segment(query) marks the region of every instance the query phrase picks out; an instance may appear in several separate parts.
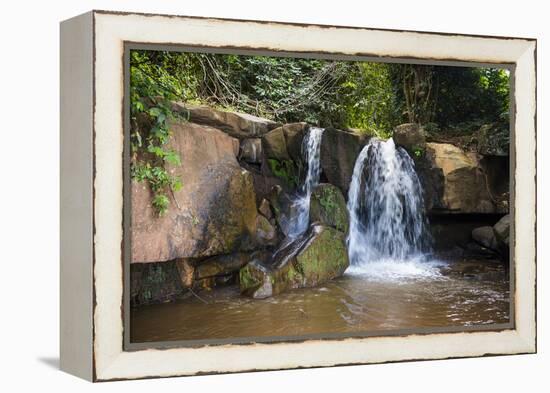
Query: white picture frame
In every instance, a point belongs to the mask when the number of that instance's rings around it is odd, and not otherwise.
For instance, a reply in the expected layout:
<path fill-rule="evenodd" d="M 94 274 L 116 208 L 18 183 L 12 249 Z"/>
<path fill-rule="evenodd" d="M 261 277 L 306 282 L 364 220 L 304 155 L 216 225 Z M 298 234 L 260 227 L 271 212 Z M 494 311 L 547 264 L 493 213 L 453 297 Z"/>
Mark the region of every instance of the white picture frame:
<path fill-rule="evenodd" d="M 61 23 L 61 369 L 91 381 L 98 381 L 312 367 L 527 353 L 536 351 L 536 39 L 491 37 L 347 27 L 308 25 L 177 16 L 92 11 Z M 125 345 L 124 256 L 124 135 L 125 49 L 127 43 L 179 47 L 200 47 L 249 51 L 297 53 L 313 56 L 343 56 L 438 64 L 458 63 L 505 64 L 512 70 L 514 96 L 512 126 L 515 133 L 511 141 L 512 257 L 514 262 L 511 278 L 514 282 L 512 324 L 510 328 L 496 330 L 451 332 L 271 343 L 229 344 L 212 346 L 128 349 Z"/>

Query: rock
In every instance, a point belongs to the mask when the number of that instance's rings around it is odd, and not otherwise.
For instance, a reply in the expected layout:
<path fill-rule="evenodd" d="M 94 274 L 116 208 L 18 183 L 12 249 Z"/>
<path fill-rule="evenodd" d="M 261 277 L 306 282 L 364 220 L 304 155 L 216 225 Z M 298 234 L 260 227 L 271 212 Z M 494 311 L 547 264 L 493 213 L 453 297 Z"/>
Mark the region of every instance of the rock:
<path fill-rule="evenodd" d="M 304 137 L 308 131 L 309 127 L 306 122 L 300 122 L 298 123 L 292 123 L 286 124 L 282 126 L 283 132 L 285 136 L 286 145 L 288 154 L 292 160 L 298 164 L 298 166 L 303 166 L 302 146 Z"/>
<path fill-rule="evenodd" d="M 278 185 L 274 185 L 267 197 L 271 205 L 274 216 L 276 221 L 279 226 L 285 225 L 285 217 L 288 216 L 288 206 L 291 202 L 286 193 L 284 193 L 282 187 Z"/>
<path fill-rule="evenodd" d="M 493 227 L 497 242 L 500 244 L 504 244 L 505 246 L 509 247 L 510 239 L 510 216 L 511 215 L 507 214 L 500 219 Z"/>
<path fill-rule="evenodd" d="M 328 127 L 323 133 L 321 145 L 321 154 L 320 161 L 321 167 L 329 183 L 334 184 L 346 195 L 348 191 L 356 159 L 364 146 L 368 142 L 369 137 Z"/>
<path fill-rule="evenodd" d="M 176 269 L 177 268 L 182 286 L 186 288 L 190 288 L 193 286 L 194 280 L 195 267 L 192 259 L 188 258 L 179 258 L 175 260 Z"/>
<path fill-rule="evenodd" d="M 310 203 L 310 222 L 318 222 L 324 225 L 332 227 L 342 232 L 347 233 L 349 225 L 349 218 L 345 199 L 339 188 L 329 183 L 322 184 L 319 184 L 312 192 Z"/>
<path fill-rule="evenodd" d="M 196 265 L 194 277 L 197 281 L 203 279 L 210 277 L 221 276 L 225 276 L 236 272 L 249 262 L 250 258 L 250 253 L 236 253 L 217 256 L 209 258 Z"/>
<path fill-rule="evenodd" d="M 507 123 L 493 123 L 484 125 L 473 135 L 473 139 L 477 141 L 477 150 L 481 155 L 500 156 L 509 156 L 510 136 L 509 127 Z"/>
<path fill-rule="evenodd" d="M 483 156 L 480 160 L 480 165 L 486 177 L 490 192 L 493 197 L 495 203 L 496 213 L 509 213 L 510 191 L 510 162 L 508 156 Z"/>
<path fill-rule="evenodd" d="M 279 161 L 288 160 L 292 160 L 297 163 L 302 161 L 302 144 L 304 136 L 307 133 L 308 127 L 307 123 L 302 122 L 300 123 L 290 123 L 274 129 L 262 137 L 262 141 L 266 157 L 279 160 Z"/>
<path fill-rule="evenodd" d="M 266 169 L 263 175 L 270 176 L 275 176 L 283 181 L 284 187 L 293 189 L 298 187 L 305 166 L 302 155 L 302 144 L 304 136 L 307 131 L 308 127 L 306 123 L 290 123 L 274 129 L 262 137 L 262 147 L 264 155 Z"/>
<path fill-rule="evenodd" d="M 418 150 L 423 151 L 426 143 L 426 136 L 424 131 L 418 124 L 412 123 L 407 123 L 398 126 L 394 129 L 393 134 L 393 139 L 396 144 L 401 146 L 404 148 L 412 155 Z"/>
<path fill-rule="evenodd" d="M 445 180 L 443 170 L 435 165 L 434 160 L 429 150 L 426 150 L 425 154 L 415 159 L 415 168 L 423 189 L 423 194 L 426 211 L 437 211 L 446 209 L 443 201 L 444 193 L 444 186 Z"/>
<path fill-rule="evenodd" d="M 174 262 L 173 261 L 166 263 L 131 264 L 131 277 L 133 276 L 131 291 L 131 303 L 133 306 L 160 303 L 172 301 L 185 293 L 185 290 L 181 284 L 179 274 Z"/>
<path fill-rule="evenodd" d="M 284 160 L 280 161 L 273 158 L 269 158 L 265 161 L 267 162 L 268 170 L 266 170 L 267 174 L 267 178 L 273 177 L 277 178 L 279 183 L 284 186 L 285 190 L 296 190 L 301 183 L 300 179 L 302 175 L 302 167 L 298 166 L 296 162 L 292 160 Z"/>
<path fill-rule="evenodd" d="M 283 191 L 281 186 L 276 185 L 272 189 L 269 195 L 267 196 L 270 202 L 278 229 L 286 236 L 289 231 L 291 222 L 290 217 L 293 217 L 297 214 L 298 206 L 292 198 L 291 194 Z"/>
<path fill-rule="evenodd" d="M 240 146 L 240 158 L 245 161 L 249 163 L 256 164 L 260 164 L 262 161 L 262 146 L 260 138 L 248 138 L 242 140 Z"/>
<path fill-rule="evenodd" d="M 267 173 L 260 172 L 260 173 L 251 169 L 251 171 L 253 178 L 254 189 L 256 194 L 258 203 L 260 204 L 262 199 L 268 199 L 272 189 L 276 186 L 281 187 L 286 187 L 285 181 L 279 178 L 272 175 L 269 170 L 270 169 L 266 170 Z M 264 166 L 262 163 L 262 169 Z"/>
<path fill-rule="evenodd" d="M 433 242 L 433 249 L 437 252 L 448 251 L 457 246 L 464 248 L 466 244 L 472 241 L 472 232 L 477 228 L 487 226 L 492 226 L 494 223 L 494 217 L 491 215 L 468 215 L 442 214 L 432 215 L 429 219 L 429 226 Z"/>
<path fill-rule="evenodd" d="M 207 277 L 207 278 L 196 280 L 193 288 L 195 291 L 202 290 L 207 290 L 207 291 L 211 290 L 215 287 L 216 283 L 216 277 Z"/>
<path fill-rule="evenodd" d="M 266 158 L 280 160 L 278 161 L 290 160 L 290 156 L 287 150 L 285 135 L 282 127 L 280 127 L 272 130 L 263 136 L 262 140 L 262 149 L 266 157 Z"/>
<path fill-rule="evenodd" d="M 272 225 L 267 218 L 262 215 L 258 215 L 256 219 L 256 244 L 263 246 L 272 246 L 277 244 L 277 231 Z"/>
<path fill-rule="evenodd" d="M 443 178 L 443 194 L 441 198 L 441 208 L 448 212 L 461 213 L 494 213 L 496 209 L 491 197 L 483 170 L 480 166 L 477 154 L 473 153 L 466 153 L 458 147 L 450 144 L 434 143 L 426 143 L 426 157 L 430 162 L 432 168 L 440 168 Z M 420 176 L 424 176 L 423 182 L 426 182 L 425 172 L 421 172 Z M 439 188 L 435 184 L 434 188 Z"/>
<path fill-rule="evenodd" d="M 264 198 L 261 202 L 258 210 L 259 210 L 260 213 L 270 221 L 273 216 L 273 214 L 270 205 L 269 201 Z"/>
<path fill-rule="evenodd" d="M 239 139 L 255 137 L 259 137 L 265 134 L 272 129 L 280 126 L 280 123 L 275 122 L 268 119 L 258 117 L 243 113 L 219 110 L 208 106 L 197 106 L 180 103 L 175 103 L 172 108 L 181 113 L 188 118 L 190 122 L 215 127 L 234 137 Z"/>
<path fill-rule="evenodd" d="M 341 276 L 349 265 L 347 250 L 345 244 L 345 234 L 332 228 L 319 225 L 312 225 L 306 234 L 289 246 L 289 251 L 283 254 L 283 258 L 277 258 L 268 265 L 260 259 L 254 259 L 239 271 L 239 281 L 241 292 L 246 295 L 255 298 L 266 298 L 291 289 L 317 286 L 331 279 Z"/>
<path fill-rule="evenodd" d="M 485 226 L 476 228 L 472 232 L 472 237 L 474 241 L 485 247 L 493 250 L 497 250 L 497 241 L 493 227 L 489 226 Z"/>
<path fill-rule="evenodd" d="M 251 173 L 241 168 L 236 159 L 238 152 L 238 141 L 217 129 L 192 123 L 174 123 L 169 126 L 172 135 L 167 147 L 179 153 L 182 165 L 167 167 L 171 174 L 182 179 L 183 185 L 182 189 L 169 195 L 171 202 L 166 213 L 160 217 L 151 205 L 151 193 L 146 183 L 132 182 L 131 190 L 132 206 L 132 262 L 156 262 L 172 260 L 179 258 L 192 258 L 205 257 L 249 249 L 254 238 L 257 212 L 255 192 Z"/>

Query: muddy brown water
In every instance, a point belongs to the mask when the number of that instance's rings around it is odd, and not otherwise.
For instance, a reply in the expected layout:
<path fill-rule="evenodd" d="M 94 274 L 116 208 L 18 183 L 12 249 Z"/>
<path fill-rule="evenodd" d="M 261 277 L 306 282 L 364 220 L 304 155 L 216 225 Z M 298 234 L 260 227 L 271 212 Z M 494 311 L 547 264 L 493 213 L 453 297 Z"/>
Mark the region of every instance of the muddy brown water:
<path fill-rule="evenodd" d="M 383 264 L 367 272 L 348 270 L 344 276 L 315 288 L 299 289 L 260 301 L 240 296 L 237 285 L 200 293 L 200 299 L 192 296 L 178 302 L 139 307 L 131 310 L 131 343 L 188 340 L 221 339 L 242 339 L 248 337 L 293 336 L 339 333 L 377 333 L 405 329 L 455 327 L 508 323 L 510 316 L 509 282 L 500 264 L 490 261 L 461 261 L 450 263 L 439 263 L 429 267 L 428 271 L 419 271 L 417 266 L 405 266 L 396 271 L 388 272 L 387 265 Z"/>

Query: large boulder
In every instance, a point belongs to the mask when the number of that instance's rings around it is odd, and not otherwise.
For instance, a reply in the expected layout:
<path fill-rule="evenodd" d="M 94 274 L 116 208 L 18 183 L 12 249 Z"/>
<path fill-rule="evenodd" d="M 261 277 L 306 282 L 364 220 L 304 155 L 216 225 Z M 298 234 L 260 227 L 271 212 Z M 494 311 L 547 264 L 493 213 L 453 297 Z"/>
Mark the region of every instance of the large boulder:
<path fill-rule="evenodd" d="M 417 151 L 423 151 L 426 143 L 426 136 L 424 131 L 418 124 L 412 123 L 408 123 L 397 126 L 394 130 L 393 133 L 393 139 L 396 144 L 401 146 L 406 149 L 409 153 L 413 154 Z"/>
<path fill-rule="evenodd" d="M 310 202 L 310 222 L 318 222 L 324 225 L 332 227 L 342 232 L 347 233 L 349 225 L 349 218 L 345 199 L 339 188 L 329 183 L 324 183 L 318 185 L 312 192 Z"/>
<path fill-rule="evenodd" d="M 174 103 L 173 109 L 189 119 L 189 121 L 194 123 L 211 126 L 219 129 L 234 137 L 241 139 L 255 137 L 260 137 L 272 129 L 281 125 L 271 120 L 243 113 L 219 110 L 205 105 L 201 105 L 197 106 L 183 103 Z"/>
<path fill-rule="evenodd" d="M 343 131 L 332 128 L 326 128 L 323 134 L 321 145 L 321 155 L 320 160 L 321 167 L 328 181 L 336 186 L 346 195 L 348 191 L 351 180 L 356 159 L 361 151 L 368 141 L 369 137 L 350 132 Z"/>
<path fill-rule="evenodd" d="M 313 225 L 308 232 L 300 239 L 290 244 L 289 250 L 268 264 L 259 259 L 253 260 L 239 271 L 239 281 L 241 292 L 246 295 L 255 298 L 266 298 L 291 289 L 316 286 L 334 278 L 341 276 L 349 265 L 347 250 L 345 244 L 345 234 L 335 229 L 319 225 Z"/>
<path fill-rule="evenodd" d="M 494 213 L 496 210 L 494 202 L 490 194 L 485 174 L 479 163 L 479 156 L 475 153 L 467 153 L 460 148 L 451 144 L 437 143 L 426 143 L 426 158 L 430 164 L 431 170 L 440 171 L 443 183 L 442 187 L 432 186 L 443 191 L 440 202 L 440 206 L 435 207 L 453 213 Z M 424 172 L 420 171 L 421 179 L 424 175 L 423 184 L 427 180 Z"/>
<path fill-rule="evenodd" d="M 256 198 L 251 174 L 239 166 L 236 158 L 239 147 L 238 140 L 215 128 L 191 123 L 171 123 L 170 128 L 172 135 L 167 147 L 179 153 L 182 165 L 168 167 L 169 172 L 183 181 L 183 188 L 169 196 L 171 201 L 167 212 L 161 217 L 152 207 L 152 195 L 146 183 L 132 182 L 131 190 L 132 214 L 132 262 L 156 262 L 172 260 L 178 258 L 205 257 L 249 249 L 252 245 L 256 230 Z"/>

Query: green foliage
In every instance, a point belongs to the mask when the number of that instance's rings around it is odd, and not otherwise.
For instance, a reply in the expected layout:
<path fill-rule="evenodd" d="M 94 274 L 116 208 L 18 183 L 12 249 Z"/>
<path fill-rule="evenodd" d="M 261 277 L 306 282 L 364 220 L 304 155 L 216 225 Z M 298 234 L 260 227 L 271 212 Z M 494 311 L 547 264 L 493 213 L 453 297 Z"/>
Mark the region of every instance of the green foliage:
<path fill-rule="evenodd" d="M 167 210 L 169 206 L 170 202 L 167 196 L 161 193 L 158 193 L 154 195 L 152 203 L 153 207 L 158 211 L 159 215 L 163 215 Z"/>
<path fill-rule="evenodd" d="M 166 168 L 166 164 L 177 166 L 182 164 L 179 155 L 165 146 L 170 138 L 170 133 L 168 122 L 176 116 L 170 108 L 170 100 L 177 100 L 178 94 L 182 94 L 182 88 L 177 84 L 178 80 L 169 73 L 169 68 L 152 64 L 147 54 L 143 52 L 133 51 L 131 55 L 130 72 L 131 70 L 130 91 L 131 117 L 131 142 L 132 156 L 131 175 L 134 180 L 139 182 L 146 181 L 153 192 L 152 204 L 160 216 L 168 210 L 170 202 L 166 194 L 169 190 L 176 191 L 180 190 L 182 186 L 181 180 L 171 175 Z M 162 58 L 166 61 L 170 60 L 172 55 L 166 52 Z M 159 52 L 149 52 L 155 54 Z"/>
<path fill-rule="evenodd" d="M 292 160 L 284 160 L 280 161 L 275 159 L 268 159 L 267 161 L 271 171 L 274 175 L 282 179 L 290 186 L 294 188 L 299 187 L 299 177 L 297 174 L 297 170 Z"/>
<path fill-rule="evenodd" d="M 328 188 L 323 190 L 323 192 L 319 201 L 321 205 L 325 211 L 332 211 L 337 207 L 335 190 Z"/>
<path fill-rule="evenodd" d="M 390 136 L 398 115 L 395 111 L 395 98 L 390 73 L 387 64 L 379 63 L 357 62 L 350 65 L 346 80 L 341 86 L 344 90 L 342 103 L 345 111 L 345 126 L 351 128 L 357 128 L 370 135 L 375 135 L 381 137 L 386 137 Z"/>
<path fill-rule="evenodd" d="M 411 122 L 431 125 L 430 134 L 437 134 L 443 129 L 450 131 L 454 129 L 469 134 L 478 129 L 483 124 L 499 121 L 508 123 L 509 99 L 509 74 L 507 70 L 492 68 L 457 67 L 416 65 L 396 65 L 388 65 L 396 98 L 396 109 L 402 113 L 398 122 Z"/>
<path fill-rule="evenodd" d="M 172 101 L 210 105 L 218 108 L 252 114 L 285 123 L 303 121 L 319 126 L 354 130 L 361 133 L 388 138 L 397 124 L 412 122 L 424 125 L 431 135 L 456 131 L 463 134 L 471 134 L 483 124 L 498 122 L 506 129 L 509 107 L 509 71 L 493 68 L 455 67 L 426 65 L 339 61 L 297 58 L 155 51 L 131 51 L 131 65 L 132 146 L 138 157 L 160 168 L 166 163 L 179 166 L 177 154 L 166 149 L 165 145 L 170 136 L 166 123 L 173 116 L 168 103 Z M 276 167 L 281 176 L 291 176 L 286 168 Z M 153 120 L 149 123 L 139 121 L 143 113 Z"/>
<path fill-rule="evenodd" d="M 420 158 L 420 157 L 424 156 L 425 152 L 424 148 L 417 146 L 413 146 L 412 151 L 413 153 L 416 158 Z"/>

